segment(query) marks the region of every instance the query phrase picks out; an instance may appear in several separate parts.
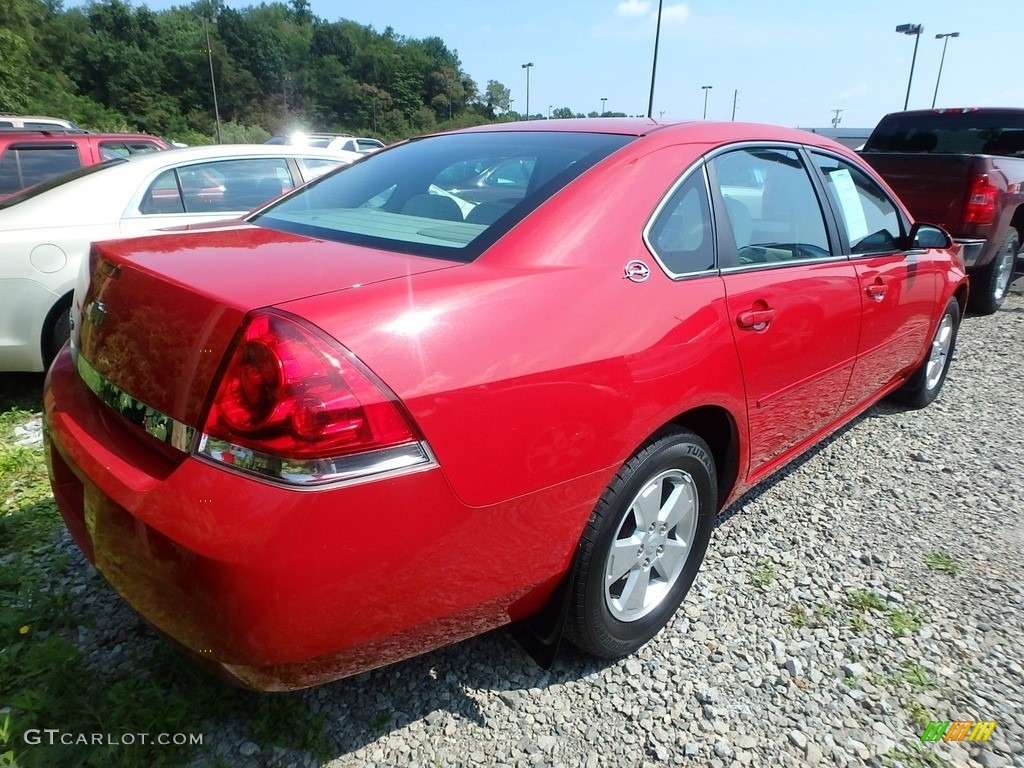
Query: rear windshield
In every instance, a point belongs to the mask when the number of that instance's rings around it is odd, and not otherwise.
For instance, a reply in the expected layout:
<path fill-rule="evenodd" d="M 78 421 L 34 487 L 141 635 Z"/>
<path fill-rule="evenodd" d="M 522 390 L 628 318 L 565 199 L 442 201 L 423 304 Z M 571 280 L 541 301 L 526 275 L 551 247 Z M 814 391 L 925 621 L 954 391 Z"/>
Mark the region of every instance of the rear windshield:
<path fill-rule="evenodd" d="M 629 142 L 635 137 L 603 134 L 536 132 L 501 132 L 444 135 L 424 138 L 380 152 L 318 180 L 248 219 L 259 226 L 330 240 L 419 255 L 470 262 L 530 211 L 600 160 Z"/>
<path fill-rule="evenodd" d="M 1024 156 L 1024 111 L 1000 113 L 966 113 L 902 114 L 888 116 L 881 121 L 865 146 L 865 151 L 885 151 L 907 153 L 925 153 L 986 154 L 1008 156 Z"/>

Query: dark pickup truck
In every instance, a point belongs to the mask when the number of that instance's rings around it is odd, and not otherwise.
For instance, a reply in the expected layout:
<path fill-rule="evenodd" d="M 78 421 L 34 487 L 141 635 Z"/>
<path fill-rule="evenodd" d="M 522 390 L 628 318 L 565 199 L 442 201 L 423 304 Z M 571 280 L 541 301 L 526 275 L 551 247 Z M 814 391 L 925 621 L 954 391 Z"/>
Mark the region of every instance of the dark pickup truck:
<path fill-rule="evenodd" d="M 879 122 L 859 154 L 884 178 L 918 220 L 937 224 L 945 228 L 962 247 L 963 258 L 971 279 L 970 308 L 981 315 L 995 312 L 1003 302 L 1014 272 L 1017 253 L 1024 238 L 1024 109 L 972 108 L 907 111 L 888 115 Z"/>

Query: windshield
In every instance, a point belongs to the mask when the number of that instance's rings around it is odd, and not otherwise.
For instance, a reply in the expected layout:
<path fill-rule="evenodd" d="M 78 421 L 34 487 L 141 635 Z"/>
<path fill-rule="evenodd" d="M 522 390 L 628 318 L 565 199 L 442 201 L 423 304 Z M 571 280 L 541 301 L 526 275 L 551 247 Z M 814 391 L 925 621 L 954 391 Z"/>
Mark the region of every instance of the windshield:
<path fill-rule="evenodd" d="M 524 216 L 594 164 L 633 139 L 629 136 L 538 131 L 450 134 L 423 138 L 380 152 L 314 182 L 248 219 L 261 226 L 328 240 L 460 261 L 471 261 Z"/>
<path fill-rule="evenodd" d="M 105 168 L 127 162 L 126 158 L 117 157 L 107 160 L 97 164 L 84 166 L 50 178 L 45 181 L 14 194 L 0 202 L 0 209 L 5 209 L 29 199 L 70 181 L 87 176 Z"/>
<path fill-rule="evenodd" d="M 984 112 L 915 114 L 898 114 L 883 118 L 865 146 L 865 151 L 881 151 L 911 153 L 987 154 L 1009 156 L 1024 156 L 1024 110 L 1002 113 Z"/>

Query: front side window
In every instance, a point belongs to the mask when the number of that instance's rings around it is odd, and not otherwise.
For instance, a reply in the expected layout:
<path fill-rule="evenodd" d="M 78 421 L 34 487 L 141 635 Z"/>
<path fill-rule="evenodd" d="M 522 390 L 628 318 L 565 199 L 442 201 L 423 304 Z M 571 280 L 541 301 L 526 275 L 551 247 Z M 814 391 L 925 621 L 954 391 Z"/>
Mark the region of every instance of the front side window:
<path fill-rule="evenodd" d="M 901 219 L 895 205 L 876 182 L 851 163 L 834 157 L 813 153 L 814 163 L 824 178 L 828 191 L 839 214 L 840 224 L 844 229 L 851 252 L 855 254 L 897 251 L 902 232 Z"/>
<path fill-rule="evenodd" d="M 821 206 L 806 169 L 795 151 L 775 148 L 751 148 L 731 151 L 713 158 L 715 174 L 723 201 L 727 220 L 737 249 L 739 264 L 744 265 L 824 258 L 832 256 Z"/>
<path fill-rule="evenodd" d="M 607 134 L 508 131 L 441 135 L 415 140 L 371 156 L 338 172 L 321 178 L 250 219 L 254 224 L 324 239 L 425 256 L 470 261 L 547 198 L 602 159 L 630 141 L 633 137 Z M 492 175 L 513 183 L 490 182 Z"/>
<path fill-rule="evenodd" d="M 678 186 L 658 213 L 647 234 L 648 243 L 666 269 L 675 275 L 703 272 L 715 268 L 715 253 L 709 200 L 704 175 L 700 170 L 692 173 Z"/>

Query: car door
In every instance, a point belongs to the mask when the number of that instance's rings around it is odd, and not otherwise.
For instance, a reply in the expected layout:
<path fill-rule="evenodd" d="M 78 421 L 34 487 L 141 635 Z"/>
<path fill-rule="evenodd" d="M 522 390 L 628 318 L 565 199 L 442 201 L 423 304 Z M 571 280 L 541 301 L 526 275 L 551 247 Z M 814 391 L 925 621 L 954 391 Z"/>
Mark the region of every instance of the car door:
<path fill-rule="evenodd" d="M 863 323 L 857 361 L 843 408 L 848 410 L 876 396 L 878 392 L 914 368 L 919 362 L 928 337 L 939 286 L 939 277 L 923 249 L 903 251 L 907 224 L 898 207 L 878 183 L 849 160 L 821 152 L 813 152 L 811 156 L 815 167 L 820 174 L 838 221 L 842 248 L 849 255 L 857 274 L 863 308 Z"/>
<path fill-rule="evenodd" d="M 749 476 L 754 479 L 771 471 L 806 440 L 829 425 L 839 413 L 855 363 L 861 320 L 861 306 L 857 273 L 850 261 L 833 246 L 836 235 L 802 155 L 795 147 L 755 146 L 727 150 L 709 161 L 719 227 L 720 257 L 734 339 L 742 370 L 747 404 L 750 447 Z"/>

